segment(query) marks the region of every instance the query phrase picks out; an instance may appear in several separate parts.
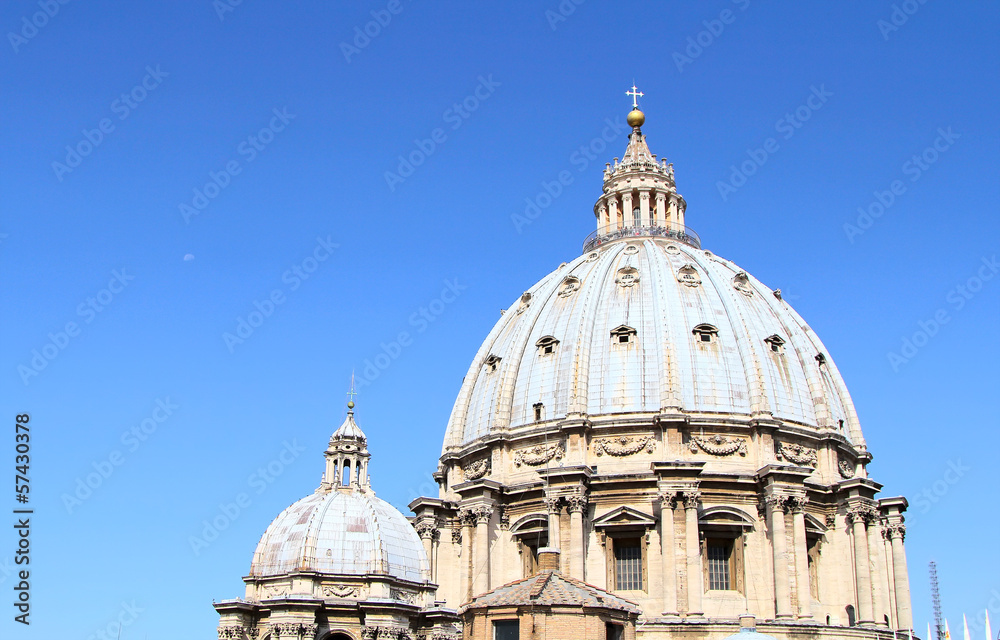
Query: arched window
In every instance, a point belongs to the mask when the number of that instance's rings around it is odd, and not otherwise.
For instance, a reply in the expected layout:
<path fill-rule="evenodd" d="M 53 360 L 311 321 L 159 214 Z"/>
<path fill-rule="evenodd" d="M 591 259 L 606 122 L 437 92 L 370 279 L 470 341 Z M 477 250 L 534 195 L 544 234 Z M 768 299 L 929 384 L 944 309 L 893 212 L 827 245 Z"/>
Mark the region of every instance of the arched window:
<path fill-rule="evenodd" d="M 779 354 L 784 353 L 784 349 L 785 341 L 775 333 L 764 340 L 772 352 Z"/>
<path fill-rule="evenodd" d="M 351 482 L 351 466 L 350 461 L 345 461 L 343 465 L 343 469 L 342 486 L 350 486 Z"/>
<path fill-rule="evenodd" d="M 716 341 L 718 336 L 718 330 L 715 326 L 705 323 L 696 326 L 692 331 L 693 335 L 695 335 L 698 341 L 704 343 L 711 343 Z"/>
<path fill-rule="evenodd" d="M 856 618 L 855 609 L 853 605 L 847 605 L 846 610 L 848 621 L 848 626 L 854 627 L 856 623 Z"/>
<path fill-rule="evenodd" d="M 536 345 L 539 349 L 539 355 L 549 355 L 554 353 L 556 347 L 560 342 L 552 336 L 544 336 L 537 341 Z"/>
<path fill-rule="evenodd" d="M 488 372 L 495 372 L 497 369 L 501 360 L 501 358 L 491 353 L 485 360 L 485 365 Z"/>

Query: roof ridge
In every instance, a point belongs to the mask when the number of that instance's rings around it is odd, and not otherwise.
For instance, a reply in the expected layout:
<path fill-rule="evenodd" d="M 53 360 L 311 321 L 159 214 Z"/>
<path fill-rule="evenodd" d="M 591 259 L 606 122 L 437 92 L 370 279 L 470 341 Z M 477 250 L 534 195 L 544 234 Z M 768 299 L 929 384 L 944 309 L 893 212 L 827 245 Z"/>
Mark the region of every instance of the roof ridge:
<path fill-rule="evenodd" d="M 529 598 L 536 598 L 541 594 L 553 573 L 552 571 L 546 571 L 538 575 L 533 586 L 531 588 L 529 592 Z"/>

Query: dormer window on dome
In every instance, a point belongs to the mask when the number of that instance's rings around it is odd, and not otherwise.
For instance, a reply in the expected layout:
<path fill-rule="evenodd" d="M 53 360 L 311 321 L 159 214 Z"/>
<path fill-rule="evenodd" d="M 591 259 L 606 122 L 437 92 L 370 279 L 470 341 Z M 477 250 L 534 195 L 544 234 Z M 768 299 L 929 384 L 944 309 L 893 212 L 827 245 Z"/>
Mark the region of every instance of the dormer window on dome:
<path fill-rule="evenodd" d="M 773 334 L 764 340 L 772 352 L 783 355 L 785 342 L 781 337 L 776 334 Z"/>
<path fill-rule="evenodd" d="M 821 368 L 825 365 L 827 361 L 826 356 L 822 353 L 818 353 L 815 357 L 815 359 Z"/>
<path fill-rule="evenodd" d="M 718 335 L 718 329 L 712 325 L 703 323 L 696 326 L 691 332 L 694 334 L 699 342 L 708 343 L 716 342 Z"/>
<path fill-rule="evenodd" d="M 637 331 L 633 328 L 625 325 L 621 325 L 610 331 L 613 344 L 626 344 L 635 342 Z"/>
<path fill-rule="evenodd" d="M 491 373 L 496 371 L 501 360 L 502 359 L 494 354 L 490 354 L 485 360 L 485 364 L 487 371 Z"/>
<path fill-rule="evenodd" d="M 556 347 L 560 342 L 552 336 L 544 336 L 535 343 L 539 350 L 539 355 L 550 355 L 554 353 Z"/>

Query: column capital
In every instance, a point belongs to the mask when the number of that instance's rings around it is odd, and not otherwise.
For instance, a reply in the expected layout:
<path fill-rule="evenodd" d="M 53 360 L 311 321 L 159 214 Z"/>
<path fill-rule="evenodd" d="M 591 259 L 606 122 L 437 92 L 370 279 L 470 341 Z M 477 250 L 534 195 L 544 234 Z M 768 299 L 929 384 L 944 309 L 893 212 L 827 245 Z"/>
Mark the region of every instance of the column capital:
<path fill-rule="evenodd" d="M 565 497 L 569 513 L 585 513 L 589 503 L 589 497 L 582 492 Z"/>
<path fill-rule="evenodd" d="M 677 490 L 673 489 L 667 489 L 658 492 L 657 499 L 660 501 L 661 509 L 668 509 L 672 510 L 676 508 L 679 500 L 677 494 Z"/>
<path fill-rule="evenodd" d="M 502 505 L 498 505 L 499 517 L 499 528 L 504 531 L 509 530 L 510 521 L 509 512 L 507 508 Z"/>
<path fill-rule="evenodd" d="M 548 514 L 558 514 L 561 508 L 562 498 L 555 496 L 546 496 L 543 500 L 547 510 Z"/>
<path fill-rule="evenodd" d="M 476 524 L 488 524 L 493 514 L 494 510 L 493 506 L 484 504 L 469 508 L 469 515 L 470 521 Z"/>
<path fill-rule="evenodd" d="M 803 513 L 808 502 L 808 498 L 805 496 L 792 495 L 787 497 L 786 508 L 793 513 Z"/>
<path fill-rule="evenodd" d="M 901 523 L 889 523 L 882 528 L 882 532 L 883 538 L 890 541 L 896 538 L 898 538 L 901 542 L 905 540 L 906 526 Z"/>
<path fill-rule="evenodd" d="M 789 496 L 781 494 L 775 493 L 764 497 L 764 503 L 768 512 L 773 513 L 779 512 L 784 513 L 789 505 Z"/>
<path fill-rule="evenodd" d="M 681 492 L 681 498 L 684 503 L 685 509 L 697 509 L 701 496 L 701 492 L 696 489 L 689 489 Z"/>
<path fill-rule="evenodd" d="M 866 502 L 860 502 L 849 506 L 847 513 L 847 518 L 849 523 L 861 522 L 867 525 L 873 524 L 877 521 L 879 513 L 873 504 Z"/>
<path fill-rule="evenodd" d="M 438 529 L 436 525 L 430 522 L 420 522 L 415 525 L 415 529 L 421 538 L 422 539 L 434 539 Z"/>
<path fill-rule="evenodd" d="M 462 534 L 461 527 L 456 526 L 452 528 L 452 540 L 453 544 L 462 544 Z"/>

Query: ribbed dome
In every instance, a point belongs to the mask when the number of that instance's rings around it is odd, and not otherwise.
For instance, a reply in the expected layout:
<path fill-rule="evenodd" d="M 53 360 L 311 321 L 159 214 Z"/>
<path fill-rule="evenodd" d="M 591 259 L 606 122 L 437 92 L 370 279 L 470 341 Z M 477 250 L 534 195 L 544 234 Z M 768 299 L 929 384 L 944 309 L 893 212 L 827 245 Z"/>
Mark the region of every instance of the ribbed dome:
<path fill-rule="evenodd" d="M 729 261 L 669 237 L 641 237 L 610 241 L 552 272 L 531 288 L 504 313 L 482 345 L 464 381 L 450 419 L 443 450 L 457 450 L 498 430 L 515 429 L 565 417 L 639 413 L 708 414 L 745 419 L 770 416 L 787 423 L 835 430 L 858 446 L 864 444 L 855 411 L 843 380 L 819 338 L 779 295 Z"/>
<path fill-rule="evenodd" d="M 299 571 L 313 571 L 326 574 L 347 575 L 385 574 L 414 582 L 423 582 L 428 563 L 419 537 L 409 522 L 398 510 L 369 492 L 354 488 L 343 488 L 314 494 L 300 500 L 283 511 L 267 528 L 255 551 L 250 573 L 254 577 L 276 576 Z"/>

